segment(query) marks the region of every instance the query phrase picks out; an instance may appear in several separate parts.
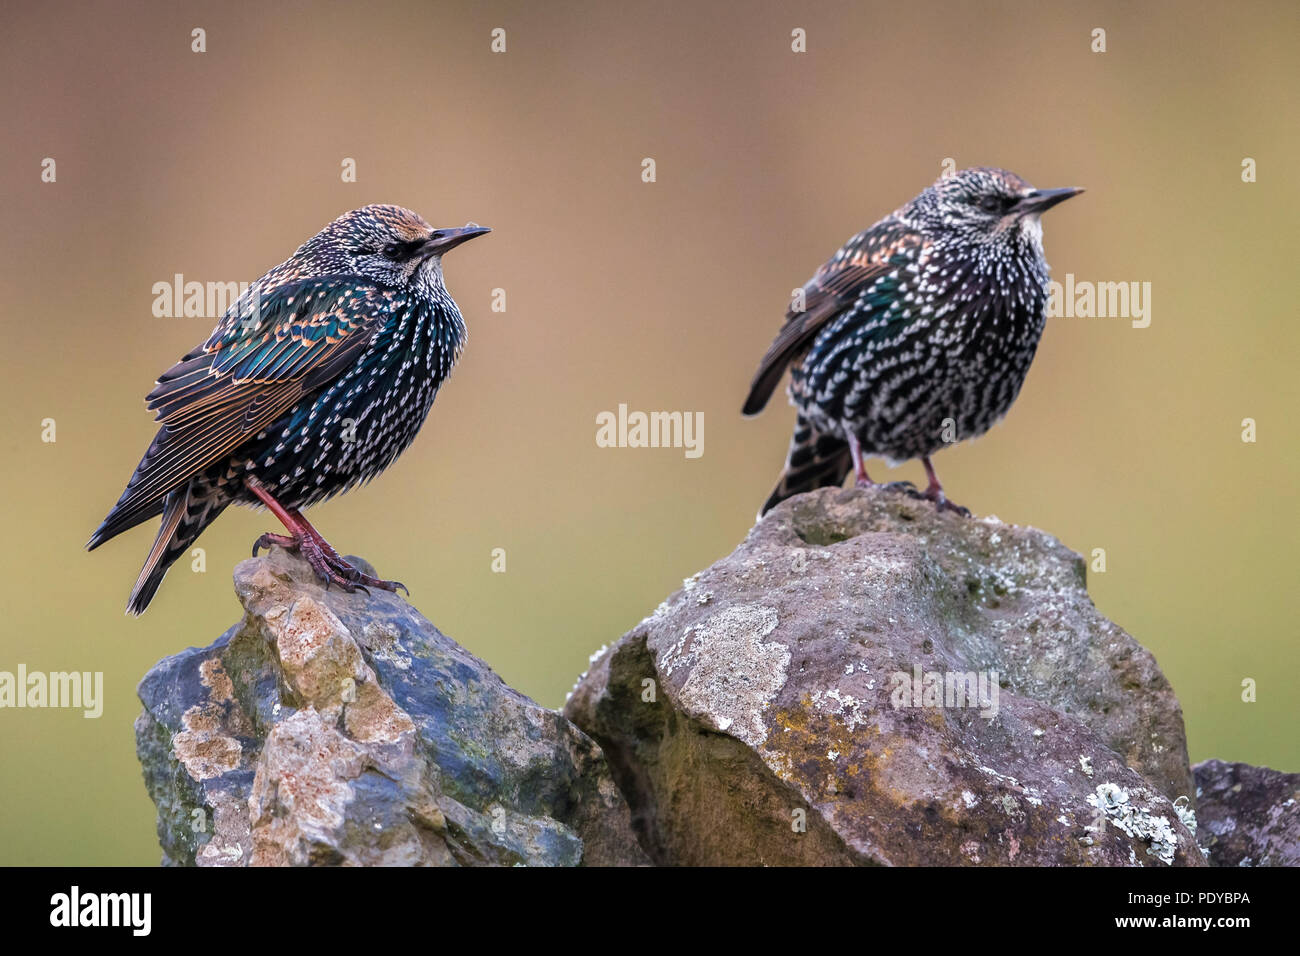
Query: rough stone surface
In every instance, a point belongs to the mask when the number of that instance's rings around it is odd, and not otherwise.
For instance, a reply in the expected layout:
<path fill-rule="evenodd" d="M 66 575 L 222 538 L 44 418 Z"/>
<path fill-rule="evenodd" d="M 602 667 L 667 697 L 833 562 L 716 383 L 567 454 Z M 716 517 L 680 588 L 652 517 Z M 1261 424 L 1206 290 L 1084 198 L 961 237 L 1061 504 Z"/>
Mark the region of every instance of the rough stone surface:
<path fill-rule="evenodd" d="M 1211 866 L 1300 866 L 1300 774 L 1289 774 L 1239 763 L 1208 760 L 1193 767 L 1197 789 L 1199 830 L 1198 839 L 1209 852 Z"/>
<path fill-rule="evenodd" d="M 1190 829 L 1193 792 L 1180 707 L 1151 655 L 1095 609 L 1087 594 L 1083 559 L 1041 531 L 935 512 L 934 506 L 894 490 L 826 489 L 789 500 L 768 514 L 734 553 L 689 579 L 649 617 L 599 656 L 575 689 L 564 712 L 603 746 L 648 853 L 660 864 L 992 864 L 1205 865 Z M 902 688 L 919 679 L 924 705 L 927 673 L 996 675 L 996 713 L 991 686 L 973 706 L 903 706 Z"/>
<path fill-rule="evenodd" d="M 137 747 L 148 789 L 156 804 L 164 865 L 616 865 L 648 862 L 633 837 L 628 811 L 597 745 L 568 721 L 509 688 L 484 664 L 441 633 L 396 594 L 324 591 L 303 562 L 281 550 L 237 566 L 234 586 L 246 613 L 243 620 L 206 649 L 191 649 L 158 663 L 139 685 L 144 710 L 136 722 Z"/>

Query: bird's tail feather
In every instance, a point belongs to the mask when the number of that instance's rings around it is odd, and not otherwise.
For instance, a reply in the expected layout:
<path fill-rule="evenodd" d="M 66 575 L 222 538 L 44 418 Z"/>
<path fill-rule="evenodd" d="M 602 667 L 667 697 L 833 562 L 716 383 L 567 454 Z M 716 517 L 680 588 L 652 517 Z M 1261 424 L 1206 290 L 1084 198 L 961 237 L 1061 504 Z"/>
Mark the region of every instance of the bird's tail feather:
<path fill-rule="evenodd" d="M 853 466 L 848 442 L 835 436 L 818 431 L 800 414 L 797 419 L 784 469 L 777 485 L 759 512 L 760 517 L 780 502 L 794 495 L 823 487 L 840 485 Z"/>
<path fill-rule="evenodd" d="M 225 507 L 225 503 L 216 503 L 210 495 L 195 495 L 194 482 L 170 492 L 165 501 L 161 527 L 129 598 L 127 612 L 134 615 L 142 614 L 154 596 L 169 568 L 188 548 Z"/>
<path fill-rule="evenodd" d="M 162 513 L 165 506 L 166 492 L 141 494 L 144 480 L 152 466 L 164 457 L 167 450 L 169 433 L 167 427 L 162 427 L 154 438 L 117 502 L 86 544 L 87 550 L 93 550 L 117 535 Z"/>

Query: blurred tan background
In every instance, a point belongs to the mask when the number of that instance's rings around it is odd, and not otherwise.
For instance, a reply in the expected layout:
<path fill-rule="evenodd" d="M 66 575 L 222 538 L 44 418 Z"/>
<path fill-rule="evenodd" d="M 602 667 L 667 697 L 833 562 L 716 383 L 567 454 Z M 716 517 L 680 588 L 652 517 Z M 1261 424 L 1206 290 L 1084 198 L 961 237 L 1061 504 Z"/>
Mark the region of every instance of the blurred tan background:
<path fill-rule="evenodd" d="M 494 233 L 447 256 L 448 282 L 471 328 L 468 349 L 414 447 L 376 483 L 312 511 L 313 522 L 337 545 L 409 584 L 415 606 L 526 694 L 558 707 L 592 651 L 631 627 L 684 579 L 737 545 L 780 469 L 794 413 L 780 400 L 753 422 L 737 414 L 753 369 L 778 326 L 789 295 L 839 244 L 931 183 L 943 163 L 1005 165 L 1041 187 L 1083 184 L 1089 192 L 1045 217 L 1046 249 L 1056 279 L 1152 282 L 1152 321 L 1055 318 L 1017 405 L 993 433 L 940 455 L 937 466 L 954 498 L 979 512 L 1046 529 L 1080 552 L 1106 549 L 1108 572 L 1089 576 L 1095 603 L 1154 652 L 1182 701 L 1193 754 L 1300 770 L 1296 601 L 1296 397 L 1297 13 L 1294 3 L 1048 5 L 1033 3 L 577 4 L 61 5 L 6 9 L 0 55 L 3 84 L 3 431 L 0 669 L 105 671 L 107 705 L 98 721 L 67 711 L 0 710 L 0 863 L 156 863 L 154 816 L 134 755 L 135 683 L 159 657 L 211 641 L 239 617 L 228 575 L 271 518 L 233 508 L 205 534 L 206 574 L 178 562 L 142 620 L 121 611 L 156 528 L 140 527 L 90 555 L 81 546 L 115 500 L 155 429 L 141 401 L 157 374 L 208 334 L 214 320 L 152 317 L 155 281 L 251 281 L 342 211 L 378 200 L 411 206 L 437 225 L 487 223 Z M 705 452 L 597 448 L 594 416 L 623 402 L 634 409 L 704 411 Z M 922 480 L 917 463 L 890 473 L 877 463 L 873 476 Z M 1241 183 L 1242 157 L 1258 160 L 1258 183 Z M 492 28 L 507 29 L 507 53 L 489 52 Z M 1092 28 L 1106 28 L 1108 53 L 1090 52 Z M 1258 702 L 1241 703 L 1242 678 L 1258 680 Z M 1258 443 L 1239 440 L 1244 417 L 1258 421 Z M 40 182 L 42 158 L 57 160 L 57 183 Z M 357 160 L 358 183 L 340 182 L 343 158 Z M 793 28 L 807 30 L 807 54 L 790 52 Z M 507 573 L 491 573 L 491 550 L 506 548 Z M 192 28 L 206 29 L 207 53 L 191 53 Z M 641 182 L 642 158 L 657 160 L 657 183 Z M 41 442 L 42 419 L 57 420 L 57 442 Z M 489 310 L 495 287 L 507 291 L 507 312 Z"/>

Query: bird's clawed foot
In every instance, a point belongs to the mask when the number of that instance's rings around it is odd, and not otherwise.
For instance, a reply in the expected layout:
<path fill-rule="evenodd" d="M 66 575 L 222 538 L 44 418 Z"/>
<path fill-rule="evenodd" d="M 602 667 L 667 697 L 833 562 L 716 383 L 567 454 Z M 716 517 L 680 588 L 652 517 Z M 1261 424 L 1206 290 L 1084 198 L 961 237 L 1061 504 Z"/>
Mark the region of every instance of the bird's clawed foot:
<path fill-rule="evenodd" d="M 245 487 L 261 501 L 289 529 L 290 535 L 266 533 L 259 537 L 253 547 L 252 554 L 256 557 L 260 549 L 275 545 L 301 554 L 328 588 L 330 584 L 338 584 L 346 593 L 374 588 L 395 592 L 399 588 L 409 595 L 409 590 L 402 582 L 384 580 L 362 572 L 339 555 L 297 509 L 286 508 L 253 475 L 244 478 Z"/>
<path fill-rule="evenodd" d="M 971 514 L 970 510 L 949 500 L 940 488 L 931 487 L 919 496 L 933 502 L 939 512 L 949 511 L 968 518 Z"/>
<path fill-rule="evenodd" d="M 349 594 L 361 589 L 368 594 L 370 587 L 394 592 L 400 588 L 409 595 L 409 589 L 400 582 L 381 579 L 360 571 L 341 556 L 312 528 L 289 536 L 267 533 L 258 538 L 253 547 L 253 556 L 257 555 L 260 549 L 276 545 L 302 555 L 327 588 L 332 584 L 337 585 Z"/>
<path fill-rule="evenodd" d="M 294 551 L 298 550 L 298 542 L 293 536 L 281 535 L 268 532 L 261 535 L 254 543 L 252 550 L 252 556 L 257 557 L 261 549 L 269 549 L 273 546 L 278 546 L 288 550 Z"/>
<path fill-rule="evenodd" d="M 969 509 L 951 502 L 946 496 L 929 457 L 925 456 L 922 460 L 929 482 L 928 487 L 922 496 L 934 503 L 940 512 L 951 511 L 963 517 L 969 517 L 971 513 Z"/>
<path fill-rule="evenodd" d="M 898 481 L 874 486 L 887 491 L 904 494 L 914 499 L 931 501 L 940 512 L 949 511 L 965 517 L 970 517 L 970 511 L 966 508 L 948 500 L 941 487 L 930 486 L 923 493 L 911 481 Z"/>
<path fill-rule="evenodd" d="M 855 484 L 859 488 L 873 488 L 894 493 L 900 493 L 916 499 L 932 501 L 940 512 L 949 511 L 965 517 L 971 516 L 969 510 L 947 499 L 941 487 L 933 484 L 922 493 L 913 482 L 903 480 L 885 483 L 874 482 L 868 479 L 858 478 Z"/>

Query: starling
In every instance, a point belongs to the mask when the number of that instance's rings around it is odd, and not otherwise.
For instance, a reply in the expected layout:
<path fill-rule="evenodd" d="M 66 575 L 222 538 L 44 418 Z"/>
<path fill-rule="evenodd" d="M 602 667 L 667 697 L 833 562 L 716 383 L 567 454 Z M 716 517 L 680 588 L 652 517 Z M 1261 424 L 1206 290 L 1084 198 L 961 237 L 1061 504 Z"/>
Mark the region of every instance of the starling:
<path fill-rule="evenodd" d="M 783 474 L 759 515 L 794 494 L 841 483 L 852 469 L 860 486 L 872 485 L 863 458 L 879 455 L 895 463 L 920 457 L 930 482 L 924 494 L 942 510 L 969 512 L 947 500 L 930 459 L 943 445 L 981 435 L 1006 414 L 1022 386 L 1045 324 L 1048 271 L 1042 248 L 1041 213 L 1083 189 L 1037 190 L 1009 171 L 980 167 L 945 176 L 895 212 L 852 238 L 797 292 L 782 329 L 760 363 L 742 412 L 752 416 L 762 410 L 788 365 L 791 371 L 789 395 L 798 417 Z"/>
<path fill-rule="evenodd" d="M 413 211 L 390 205 L 369 205 L 342 215 L 248 288 L 205 341 L 160 377 L 146 400 L 161 426 L 118 501 L 88 542 L 88 550 L 161 513 L 162 526 L 127 603 L 129 613 L 143 613 L 169 567 L 230 503 L 269 508 L 290 533 L 261 535 L 252 551 L 274 544 L 301 552 L 321 579 L 351 592 L 360 586 L 394 590 L 403 585 L 364 574 L 344 560 L 306 520 L 300 510 L 378 476 L 411 443 L 463 348 L 467 332 L 461 315 L 444 284 L 441 257 L 450 249 L 490 230 L 472 223 L 460 228 L 435 229 Z"/>

